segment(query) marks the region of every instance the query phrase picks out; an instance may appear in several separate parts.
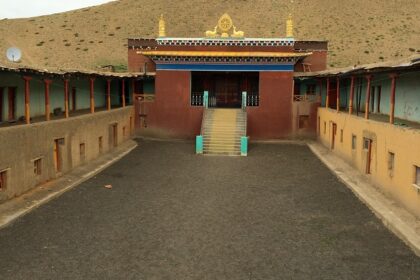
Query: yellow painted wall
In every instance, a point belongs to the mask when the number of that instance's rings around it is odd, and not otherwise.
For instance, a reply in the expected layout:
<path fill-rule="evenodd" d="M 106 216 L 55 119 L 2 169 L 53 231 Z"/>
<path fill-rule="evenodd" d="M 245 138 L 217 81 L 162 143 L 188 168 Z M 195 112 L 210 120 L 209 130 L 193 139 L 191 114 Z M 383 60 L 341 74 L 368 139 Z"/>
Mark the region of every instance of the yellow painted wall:
<path fill-rule="evenodd" d="M 334 152 L 358 169 L 360 172 L 365 173 L 367 157 L 367 153 L 363 148 L 363 141 L 364 137 L 372 139 L 371 174 L 366 175 L 371 182 L 385 193 L 393 198 L 418 217 L 420 217 L 420 192 L 413 186 L 415 174 L 414 166 L 420 166 L 420 130 L 406 127 L 401 127 L 387 123 L 364 119 L 363 117 L 351 116 L 347 113 L 343 112 L 338 113 L 334 110 L 323 108 L 318 108 L 318 127 L 319 139 L 323 144 L 331 149 L 333 123 L 337 123 L 337 131 Z M 388 156 L 389 152 L 395 153 L 394 172 L 388 171 Z M 352 150 L 352 135 L 356 135 L 356 148 Z M 343 133 L 342 143 L 341 141 L 341 129 Z M 326 128 L 324 134 L 324 123 Z"/>

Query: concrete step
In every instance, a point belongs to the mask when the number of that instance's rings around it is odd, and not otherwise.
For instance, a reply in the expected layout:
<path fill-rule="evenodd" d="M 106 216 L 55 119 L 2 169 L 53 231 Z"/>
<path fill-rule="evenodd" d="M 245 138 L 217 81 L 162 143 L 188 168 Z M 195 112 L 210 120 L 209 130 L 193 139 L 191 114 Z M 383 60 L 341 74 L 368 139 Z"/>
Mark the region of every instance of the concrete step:
<path fill-rule="evenodd" d="M 202 126 L 203 144 L 203 153 L 209 155 L 213 154 L 218 155 L 240 155 L 241 145 L 241 137 L 246 135 L 247 123 L 246 114 L 247 113 L 240 109 L 206 109 L 204 115 Z"/>

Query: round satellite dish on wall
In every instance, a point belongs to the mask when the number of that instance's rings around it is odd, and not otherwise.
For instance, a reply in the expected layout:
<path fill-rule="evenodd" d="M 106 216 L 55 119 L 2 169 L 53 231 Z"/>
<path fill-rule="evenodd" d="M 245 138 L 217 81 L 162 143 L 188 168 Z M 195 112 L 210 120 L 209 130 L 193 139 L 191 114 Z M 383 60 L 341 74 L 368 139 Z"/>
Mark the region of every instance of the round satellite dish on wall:
<path fill-rule="evenodd" d="M 17 62 L 21 59 L 22 55 L 22 53 L 20 49 L 15 47 L 12 47 L 8 49 L 6 53 L 7 57 L 8 60 L 12 62 Z"/>

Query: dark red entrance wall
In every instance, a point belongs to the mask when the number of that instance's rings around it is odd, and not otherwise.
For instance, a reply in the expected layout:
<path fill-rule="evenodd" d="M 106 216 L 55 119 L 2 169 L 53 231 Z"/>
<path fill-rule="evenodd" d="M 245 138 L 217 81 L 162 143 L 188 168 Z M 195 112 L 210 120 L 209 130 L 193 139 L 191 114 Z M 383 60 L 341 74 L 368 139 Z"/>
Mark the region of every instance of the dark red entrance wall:
<path fill-rule="evenodd" d="M 269 139 L 284 138 L 290 136 L 292 132 L 292 105 L 293 83 L 293 72 L 260 72 L 260 102 L 259 107 L 247 107 L 248 119 L 247 134 L 253 139 Z"/>
<path fill-rule="evenodd" d="M 180 138 L 193 138 L 200 133 L 203 110 L 202 107 L 194 107 L 190 105 L 190 77 L 191 73 L 188 71 L 158 71 L 156 75 L 155 84 L 155 101 L 148 104 L 147 115 L 147 130 L 153 133 L 158 133 L 162 135 Z"/>

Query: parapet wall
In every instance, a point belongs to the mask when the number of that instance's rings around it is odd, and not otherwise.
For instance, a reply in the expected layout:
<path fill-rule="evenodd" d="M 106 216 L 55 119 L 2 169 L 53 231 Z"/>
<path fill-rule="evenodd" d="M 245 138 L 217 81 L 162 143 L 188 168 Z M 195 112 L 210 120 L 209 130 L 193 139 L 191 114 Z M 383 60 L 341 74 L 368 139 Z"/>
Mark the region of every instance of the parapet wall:
<path fill-rule="evenodd" d="M 0 173 L 5 171 L 6 182 L 0 192 L 0 202 L 19 195 L 39 185 L 64 174 L 76 167 L 86 163 L 106 153 L 130 138 L 134 131 L 133 112 L 133 106 L 128 107 L 63 119 L 18 126 L 0 128 Z"/>

